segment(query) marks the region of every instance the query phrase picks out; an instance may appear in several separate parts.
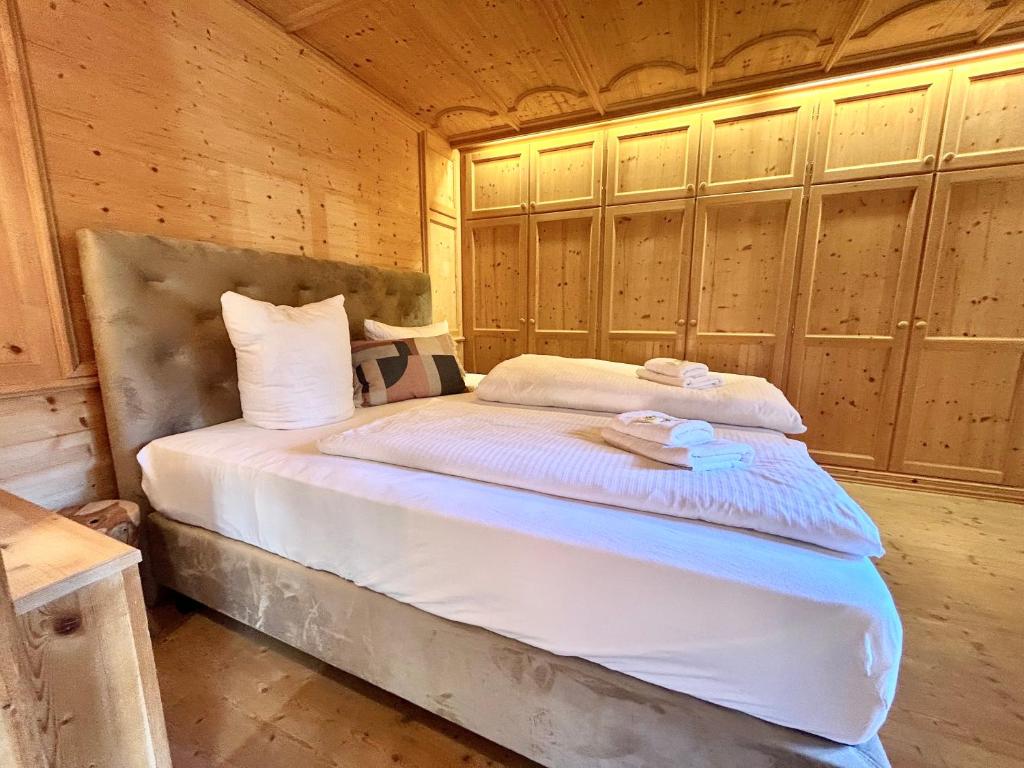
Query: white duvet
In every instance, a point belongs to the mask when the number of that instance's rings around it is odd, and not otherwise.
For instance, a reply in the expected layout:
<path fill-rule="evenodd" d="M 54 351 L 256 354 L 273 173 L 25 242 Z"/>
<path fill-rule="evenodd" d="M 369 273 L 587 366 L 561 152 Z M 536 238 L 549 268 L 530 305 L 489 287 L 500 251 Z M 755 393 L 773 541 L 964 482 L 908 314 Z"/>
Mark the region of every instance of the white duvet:
<path fill-rule="evenodd" d="M 749 468 L 696 473 L 655 462 L 607 445 L 600 437 L 600 429 L 610 424 L 610 417 L 557 411 L 539 411 L 454 400 L 441 399 L 320 439 L 319 448 L 324 453 L 420 469 L 578 500 L 724 525 L 784 537 L 853 555 L 880 556 L 883 551 L 877 527 L 853 499 L 810 458 L 804 445 L 772 434 L 716 428 L 716 437 L 742 441 L 754 447 L 755 460 Z"/>
<path fill-rule="evenodd" d="M 476 390 L 479 399 L 494 402 L 615 413 L 639 410 L 655 410 L 680 418 L 692 418 L 723 424 L 771 429 L 788 434 L 799 434 L 807 431 L 799 414 L 780 390 L 762 377 L 720 373 L 725 383 L 721 387 L 699 390 L 659 384 L 637 378 L 635 365 L 591 359 L 575 359 L 543 355 L 522 355 L 500 363 L 486 376 Z"/>

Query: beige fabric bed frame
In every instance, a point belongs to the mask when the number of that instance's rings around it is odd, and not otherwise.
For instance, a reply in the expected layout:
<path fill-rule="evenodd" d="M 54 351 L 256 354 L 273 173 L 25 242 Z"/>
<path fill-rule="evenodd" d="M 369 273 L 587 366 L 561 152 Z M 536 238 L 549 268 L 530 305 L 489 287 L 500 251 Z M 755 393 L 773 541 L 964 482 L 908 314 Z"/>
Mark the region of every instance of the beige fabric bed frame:
<path fill-rule="evenodd" d="M 889 765 L 878 738 L 857 747 L 843 746 L 631 678 L 577 658 L 558 656 L 473 626 L 445 620 L 346 581 L 201 528 L 178 523 L 154 512 L 146 517 L 144 553 L 155 581 L 552 768 L 629 766 L 639 768 L 807 768 L 820 766 L 881 768 Z M 240 417 L 234 354 L 220 316 L 219 296 L 227 289 L 278 304 L 301 305 L 344 292 L 354 337 L 360 337 L 363 318 L 371 317 L 393 325 L 420 325 L 430 321 L 430 281 L 426 275 L 121 232 L 78 232 L 86 296 L 120 495 L 148 508 L 135 455 L 142 446 L 155 438 Z"/>

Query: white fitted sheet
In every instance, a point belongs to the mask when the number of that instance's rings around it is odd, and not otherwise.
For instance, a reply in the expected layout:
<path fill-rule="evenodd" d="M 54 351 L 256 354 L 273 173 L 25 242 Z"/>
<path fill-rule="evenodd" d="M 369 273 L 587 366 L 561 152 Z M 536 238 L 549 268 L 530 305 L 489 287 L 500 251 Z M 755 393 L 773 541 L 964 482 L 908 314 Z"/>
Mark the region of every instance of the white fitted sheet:
<path fill-rule="evenodd" d="M 765 535 L 565 499 L 419 470 L 319 454 L 315 441 L 339 430 L 339 425 L 292 431 L 265 431 L 240 420 L 156 440 L 140 452 L 144 487 L 155 509 L 180 522 L 197 525 L 344 578 L 437 615 L 488 629 L 558 654 L 579 656 L 644 680 L 778 723 L 847 743 L 859 743 L 873 736 L 885 718 L 894 693 L 902 638 L 900 623 L 887 588 L 869 559 L 842 554 Z M 414 401 L 358 410 L 345 426 L 365 423 L 417 405 Z"/>

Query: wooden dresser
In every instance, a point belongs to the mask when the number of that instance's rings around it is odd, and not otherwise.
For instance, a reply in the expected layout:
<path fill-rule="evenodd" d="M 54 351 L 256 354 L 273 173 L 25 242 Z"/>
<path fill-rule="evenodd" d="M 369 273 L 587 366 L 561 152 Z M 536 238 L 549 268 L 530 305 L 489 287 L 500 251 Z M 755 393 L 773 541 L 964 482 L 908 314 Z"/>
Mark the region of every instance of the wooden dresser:
<path fill-rule="evenodd" d="M 140 551 L 0 490 L 0 765 L 16 768 L 121 768 L 170 768 L 170 760 L 138 569 Z"/>

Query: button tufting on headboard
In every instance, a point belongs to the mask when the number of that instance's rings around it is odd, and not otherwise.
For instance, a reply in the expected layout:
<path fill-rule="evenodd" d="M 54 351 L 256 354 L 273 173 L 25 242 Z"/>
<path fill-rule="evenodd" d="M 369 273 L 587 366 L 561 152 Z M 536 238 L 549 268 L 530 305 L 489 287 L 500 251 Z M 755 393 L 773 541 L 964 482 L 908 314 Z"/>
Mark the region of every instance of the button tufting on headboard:
<path fill-rule="evenodd" d="M 353 337 L 362 338 L 362 321 L 368 317 L 395 325 L 421 325 L 431 322 L 429 277 L 423 273 L 386 270 L 353 264 L 121 232 L 81 230 L 78 235 L 86 297 L 120 497 L 146 505 L 136 454 L 147 442 L 165 435 L 240 417 L 234 354 L 221 318 L 220 296 L 226 289 L 276 304 L 306 304 L 344 293 Z"/>

